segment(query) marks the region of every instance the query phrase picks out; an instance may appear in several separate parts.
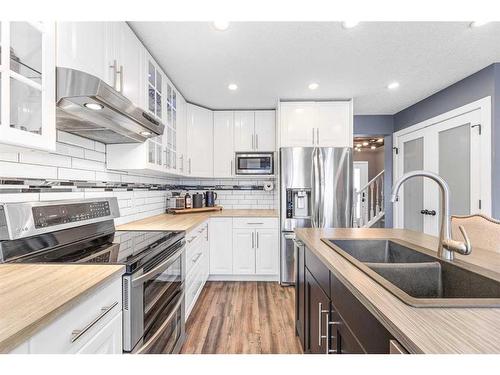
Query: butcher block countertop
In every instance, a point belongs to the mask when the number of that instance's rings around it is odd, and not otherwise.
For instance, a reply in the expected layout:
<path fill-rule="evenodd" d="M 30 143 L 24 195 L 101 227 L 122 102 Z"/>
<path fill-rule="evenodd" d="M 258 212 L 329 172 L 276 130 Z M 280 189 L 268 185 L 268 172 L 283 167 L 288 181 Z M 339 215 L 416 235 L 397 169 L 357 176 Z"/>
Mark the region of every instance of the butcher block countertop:
<path fill-rule="evenodd" d="M 334 273 L 363 304 L 391 333 L 410 353 L 500 353 L 500 308 L 419 308 L 408 306 L 324 243 L 320 238 L 353 239 L 394 239 L 404 241 L 434 251 L 437 247 L 437 238 L 416 232 L 400 229 L 319 229 L 302 228 L 295 231 L 298 238 L 323 261 L 326 266 Z M 473 248 L 473 253 L 468 256 L 458 256 L 456 261 L 475 264 L 496 273 L 500 273 L 500 254 Z"/>
<path fill-rule="evenodd" d="M 67 265 L 45 264 L 1 264 L 0 269 L 0 353 L 8 352 L 14 349 L 79 302 L 82 298 L 88 295 L 103 283 L 124 273 L 125 269 L 123 265 Z"/>
<path fill-rule="evenodd" d="M 279 217 L 278 211 L 274 210 L 254 209 L 224 209 L 220 211 L 198 213 L 180 214 L 161 214 L 118 226 L 116 230 L 130 230 L 145 231 L 149 230 L 158 231 L 164 230 L 179 231 L 189 231 L 202 223 L 206 220 L 211 217 Z"/>

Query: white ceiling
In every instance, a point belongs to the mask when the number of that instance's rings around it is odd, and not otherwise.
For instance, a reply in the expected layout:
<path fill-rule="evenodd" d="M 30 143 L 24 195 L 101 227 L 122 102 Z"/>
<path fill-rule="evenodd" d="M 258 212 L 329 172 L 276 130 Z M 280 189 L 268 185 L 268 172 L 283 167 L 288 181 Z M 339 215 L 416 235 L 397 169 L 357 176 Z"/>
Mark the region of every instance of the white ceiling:
<path fill-rule="evenodd" d="M 339 22 L 245 22 L 231 23 L 227 31 L 216 31 L 209 22 L 130 22 L 132 27 L 170 78 L 188 101 L 215 109 L 274 108 L 278 99 L 348 98 L 354 97 L 355 114 L 393 114 L 494 62 L 500 62 L 500 22 L 488 24 L 478 28 L 470 28 L 468 22 L 364 22 L 351 29 L 343 29 Z M 401 82 L 397 90 L 387 90 L 386 85 L 393 81 Z M 310 82 L 319 82 L 319 88 L 313 92 L 307 88 Z M 234 82 L 239 86 L 237 91 L 228 91 L 227 85 Z"/>

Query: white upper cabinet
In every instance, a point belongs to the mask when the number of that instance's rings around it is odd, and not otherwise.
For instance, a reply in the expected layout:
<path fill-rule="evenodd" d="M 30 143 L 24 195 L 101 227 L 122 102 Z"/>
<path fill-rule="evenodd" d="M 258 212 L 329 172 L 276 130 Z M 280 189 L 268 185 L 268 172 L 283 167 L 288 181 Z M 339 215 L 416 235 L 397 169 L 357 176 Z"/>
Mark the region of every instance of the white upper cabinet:
<path fill-rule="evenodd" d="M 142 60 L 145 49 L 137 37 L 125 22 L 58 22 L 57 27 L 57 66 L 80 70 L 98 77 L 121 93 L 138 106 L 144 106 L 142 94 L 143 83 L 142 76 Z"/>
<path fill-rule="evenodd" d="M 176 133 L 177 139 L 177 169 L 178 173 L 182 175 L 186 174 L 187 158 L 187 126 L 186 122 L 187 110 L 187 104 L 184 98 L 180 95 L 178 95 L 177 100 L 177 129 Z"/>
<path fill-rule="evenodd" d="M 353 118 L 352 101 L 328 101 L 323 102 L 284 102 L 280 104 L 280 123 L 281 147 L 312 147 L 316 146 L 325 147 L 352 147 L 353 131 Z"/>
<path fill-rule="evenodd" d="M 255 113 L 252 111 L 235 111 L 234 114 L 234 150 L 238 152 L 245 151 L 253 151 L 255 146 Z"/>
<path fill-rule="evenodd" d="M 315 141 L 316 106 L 314 102 L 288 102 L 280 104 L 281 144 L 282 147 L 300 147 L 315 146 Z"/>
<path fill-rule="evenodd" d="M 56 142 L 55 113 L 55 24 L 51 22 L 10 22 L 2 21 L 0 25 L 1 54 L 0 59 L 0 144 L 4 145 L 49 151 L 54 151 Z"/>
<path fill-rule="evenodd" d="M 275 140 L 275 110 L 267 110 L 265 111 L 255 111 L 255 151 L 275 151 L 276 147 Z"/>
<path fill-rule="evenodd" d="M 337 102 L 317 102 L 317 126 L 316 135 L 317 145 L 323 147 L 352 147 L 353 139 L 353 118 L 351 102 Z"/>
<path fill-rule="evenodd" d="M 112 54 L 108 51 L 109 40 L 108 23 L 104 22 L 57 22 L 57 66 L 80 70 L 104 80 L 106 83 L 111 84 L 109 71 L 108 56 Z"/>
<path fill-rule="evenodd" d="M 267 111 L 234 111 L 234 150 L 237 152 L 243 152 L 247 151 L 251 152 L 260 151 L 275 151 L 275 111 L 271 110 Z"/>
<path fill-rule="evenodd" d="M 128 25 L 124 22 L 114 22 L 110 24 L 110 34 L 111 46 L 110 50 L 113 54 L 107 58 L 111 68 L 107 71 L 111 74 L 110 81 L 114 87 L 135 104 L 139 106 L 143 106 L 142 89 L 143 85 L 142 62 L 144 54 L 144 48 L 142 44 Z"/>
<path fill-rule="evenodd" d="M 230 111 L 214 111 L 214 132 L 213 136 L 214 144 L 213 153 L 214 151 L 214 177 L 229 177 L 233 176 L 234 166 L 234 153 L 233 140 L 234 118 L 234 112 Z"/>
<path fill-rule="evenodd" d="M 199 177 L 213 177 L 213 112 L 207 109 L 190 104 L 187 104 L 187 149 L 188 153 L 187 168 L 187 175 Z"/>

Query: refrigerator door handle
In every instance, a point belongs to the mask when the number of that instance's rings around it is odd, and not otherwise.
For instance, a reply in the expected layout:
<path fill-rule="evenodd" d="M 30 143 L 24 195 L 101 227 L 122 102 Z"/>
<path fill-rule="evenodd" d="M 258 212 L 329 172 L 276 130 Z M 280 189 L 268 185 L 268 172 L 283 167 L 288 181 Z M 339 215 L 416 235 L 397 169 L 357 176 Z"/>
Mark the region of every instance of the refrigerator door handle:
<path fill-rule="evenodd" d="M 318 157 L 319 151 L 316 147 L 312 153 L 312 183 L 311 196 L 312 200 L 311 215 L 311 223 L 313 228 L 317 228 L 319 225 L 318 217 L 320 192 L 320 181 L 319 179 L 320 175 Z"/>
<path fill-rule="evenodd" d="M 324 202 L 325 184 L 325 176 L 324 157 L 319 148 L 318 151 L 318 204 L 317 209 L 318 223 L 320 228 L 325 227 Z"/>

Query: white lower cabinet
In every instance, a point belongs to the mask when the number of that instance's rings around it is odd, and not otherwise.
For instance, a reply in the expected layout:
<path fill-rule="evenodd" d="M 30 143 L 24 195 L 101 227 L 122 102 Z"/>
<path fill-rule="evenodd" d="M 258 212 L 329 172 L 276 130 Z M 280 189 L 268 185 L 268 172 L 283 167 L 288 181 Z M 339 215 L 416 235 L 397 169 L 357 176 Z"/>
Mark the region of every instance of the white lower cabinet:
<path fill-rule="evenodd" d="M 256 269 L 255 264 L 255 231 L 252 229 L 233 229 L 233 274 L 255 274 Z"/>
<path fill-rule="evenodd" d="M 186 235 L 186 266 L 185 295 L 185 319 L 187 320 L 192 311 L 209 275 L 209 254 L 208 231 L 208 221 L 190 231 Z"/>
<path fill-rule="evenodd" d="M 209 226 L 210 250 L 210 275 L 229 275 L 233 274 L 233 239 L 232 232 L 233 218 L 211 218 Z"/>
<path fill-rule="evenodd" d="M 210 218 L 210 279 L 215 280 L 278 280 L 279 274 L 278 218 L 247 217 L 249 218 Z"/>
<path fill-rule="evenodd" d="M 122 354 L 122 279 L 120 275 L 92 293 L 82 301 L 33 336 L 26 342 L 14 349 L 11 353 L 50 354 L 74 354 L 78 353 L 93 354 Z"/>
<path fill-rule="evenodd" d="M 256 274 L 265 275 L 274 275 L 278 273 L 278 267 L 279 263 L 278 254 L 278 237 L 276 229 L 258 229 L 254 231 L 256 232 L 255 264 Z"/>
<path fill-rule="evenodd" d="M 120 312 L 87 343 L 83 347 L 82 349 L 78 351 L 78 354 L 114 354 L 122 352 L 122 313 Z"/>

